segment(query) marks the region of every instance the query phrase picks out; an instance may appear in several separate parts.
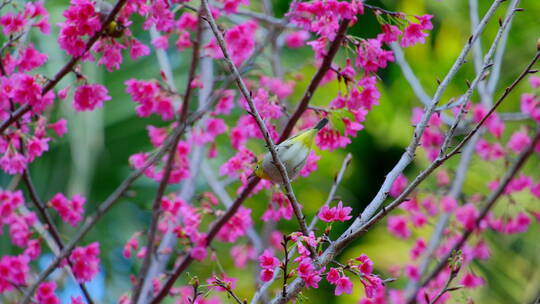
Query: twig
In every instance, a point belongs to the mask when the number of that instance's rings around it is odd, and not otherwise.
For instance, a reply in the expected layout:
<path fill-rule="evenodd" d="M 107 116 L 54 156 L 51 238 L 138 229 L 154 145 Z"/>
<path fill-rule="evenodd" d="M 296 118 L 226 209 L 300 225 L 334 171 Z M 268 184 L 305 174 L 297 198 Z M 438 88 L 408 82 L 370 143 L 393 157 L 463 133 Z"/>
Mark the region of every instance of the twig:
<path fill-rule="evenodd" d="M 473 46 L 473 51 L 472 49 L 473 57 L 473 61 L 476 73 L 477 74 L 481 74 L 482 66 L 483 62 L 482 57 L 482 47 L 481 36 Z M 469 12 L 471 32 L 479 24 L 478 7 L 478 0 L 469 0 Z M 491 95 L 487 93 L 486 85 L 485 81 L 481 80 L 478 84 L 478 92 L 481 98 L 481 103 L 487 107 L 491 107 Z"/>
<path fill-rule="evenodd" d="M 422 104 L 428 107 L 431 102 L 431 98 L 427 95 L 419 80 L 410 66 L 406 60 L 404 53 L 402 49 L 396 42 L 390 44 L 391 49 L 394 53 L 394 55 L 396 62 L 400 67 L 405 78 L 409 84 L 414 93 Z M 445 124 L 450 125 L 452 122 L 452 118 L 445 113 L 441 113 L 441 118 Z"/>
<path fill-rule="evenodd" d="M 133 303 L 138 303 L 141 293 L 144 281 L 150 267 L 151 260 L 154 250 L 157 231 L 157 227 L 160 215 L 161 201 L 164 193 L 169 182 L 169 179 L 171 174 L 176 153 L 176 148 L 182 134 L 181 132 L 174 139 L 169 151 L 166 166 L 165 164 L 164 173 L 161 180 L 153 203 L 151 224 L 149 234 L 146 253 L 140 273 L 139 279 L 137 284 L 134 288 L 132 299 Z M 192 85 L 198 65 L 202 28 L 202 11 L 199 12 L 196 40 L 193 49 L 191 66 L 189 71 L 183 103 L 180 114 L 177 120 L 177 128 L 180 128 L 186 122 L 193 89 Z"/>
<path fill-rule="evenodd" d="M 245 304 L 246 302 L 241 300 L 234 292 L 231 288 L 230 284 L 227 283 L 223 281 L 217 277 L 214 277 L 215 283 L 219 286 L 226 290 L 229 295 L 239 304 Z"/>
<path fill-rule="evenodd" d="M 502 61 L 505 53 L 506 47 L 511 25 L 511 21 L 508 26 L 508 30 L 504 33 L 499 44 L 499 46 L 495 55 L 493 63 L 493 67 L 487 85 L 487 91 L 491 94 L 493 94 L 496 88 L 500 75 L 502 65 Z M 516 7 L 514 3 L 519 0 L 513 0 L 510 5 Z M 513 12 L 507 9 L 507 15 Z"/>
<path fill-rule="evenodd" d="M 78 56 L 72 57 L 68 63 L 61 68 L 59 72 L 55 75 L 53 79 L 49 80 L 42 90 L 40 95 L 44 96 L 48 92 L 54 88 L 63 78 L 66 75 L 71 71 L 81 58 L 83 58 L 101 36 L 103 32 L 99 31 L 89 38 L 86 44 L 85 50 L 82 54 Z M 0 134 L 3 134 L 4 130 L 30 110 L 31 108 L 27 103 L 23 106 L 19 107 L 16 111 L 11 114 L 9 118 L 4 121 L 0 124 Z M 107 28 L 110 23 L 112 22 L 123 6 L 126 0 L 118 0 L 118 1 L 113 8 L 103 23 L 101 28 Z"/>
<path fill-rule="evenodd" d="M 286 234 L 285 236 L 284 234 L 283 239 L 281 244 L 284 250 L 284 260 L 280 268 L 282 268 L 283 274 L 282 295 L 284 297 L 286 297 L 287 290 L 288 270 L 289 257 L 288 246 L 288 242 L 289 238 Z"/>
<path fill-rule="evenodd" d="M 285 22 L 281 19 L 265 14 L 257 12 L 249 11 L 242 9 L 237 9 L 234 14 L 251 18 L 256 19 L 256 20 L 267 24 L 271 26 L 292 29 L 299 29 L 298 27 L 289 23 Z M 223 9 L 223 4 L 215 2 L 211 5 L 219 9 Z"/>
<path fill-rule="evenodd" d="M 475 222 L 475 227 L 478 227 L 503 193 L 507 185 L 514 177 L 524 164 L 529 157 L 531 156 L 537 142 L 540 141 L 540 127 L 538 127 L 535 135 L 531 143 L 518 157 L 512 164 L 497 187 L 497 188 L 492 191 L 486 200 L 485 204 Z M 414 297 L 419 289 L 427 285 L 432 279 L 438 275 L 441 270 L 445 267 L 452 253 L 452 252 L 460 250 L 461 248 L 472 234 L 475 229 L 465 230 L 458 242 L 453 247 L 440 261 L 438 265 L 435 268 L 415 291 L 408 300 L 408 303 L 414 303 Z"/>
<path fill-rule="evenodd" d="M 478 87 L 479 92 L 481 90 L 480 85 L 485 74 L 490 67 L 491 66 L 490 61 L 503 34 L 513 18 L 515 12 L 514 7 L 510 6 L 509 9 L 511 13 L 509 14 L 501 25 L 492 43 L 490 48 L 484 57 L 480 69 L 479 69 L 475 78 L 468 88 L 466 93 L 459 99 L 463 101 L 461 105 L 460 111 L 446 135 L 443 143 L 441 147 L 439 157 L 441 157 L 446 151 L 450 143 L 454 133 L 463 117 L 465 116 L 467 102 L 472 95 L 475 88 Z M 492 102 L 490 95 L 484 91 L 480 92 L 483 97 L 483 103 L 490 106 Z M 517 6 L 518 1 L 513 4 Z"/>
<path fill-rule="evenodd" d="M 447 292 L 456 290 L 460 288 L 461 287 L 455 287 L 451 288 L 449 287 L 451 283 L 457 276 L 461 267 L 462 260 L 461 253 L 462 252 L 454 252 L 452 253 L 454 256 L 450 258 L 454 260 L 451 262 L 455 264 L 454 265 L 450 264 L 451 270 L 450 275 L 447 280 L 444 287 L 441 290 L 434 298 L 429 301 L 429 304 L 434 304 Z"/>

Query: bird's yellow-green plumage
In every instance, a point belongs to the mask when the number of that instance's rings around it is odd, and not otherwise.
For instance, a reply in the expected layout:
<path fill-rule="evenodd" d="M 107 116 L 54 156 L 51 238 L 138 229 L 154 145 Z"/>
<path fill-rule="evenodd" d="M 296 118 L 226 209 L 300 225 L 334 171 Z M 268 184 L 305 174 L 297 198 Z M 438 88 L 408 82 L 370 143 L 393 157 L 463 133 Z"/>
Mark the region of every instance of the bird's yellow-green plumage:
<path fill-rule="evenodd" d="M 289 179 L 292 180 L 296 178 L 301 170 L 304 166 L 311 150 L 316 134 L 327 124 L 328 119 L 324 118 L 313 128 L 304 130 L 276 146 L 276 151 L 287 172 Z M 254 172 L 256 176 L 278 183 L 282 183 L 282 178 L 278 168 L 274 164 L 272 156 L 269 152 L 258 162 Z"/>

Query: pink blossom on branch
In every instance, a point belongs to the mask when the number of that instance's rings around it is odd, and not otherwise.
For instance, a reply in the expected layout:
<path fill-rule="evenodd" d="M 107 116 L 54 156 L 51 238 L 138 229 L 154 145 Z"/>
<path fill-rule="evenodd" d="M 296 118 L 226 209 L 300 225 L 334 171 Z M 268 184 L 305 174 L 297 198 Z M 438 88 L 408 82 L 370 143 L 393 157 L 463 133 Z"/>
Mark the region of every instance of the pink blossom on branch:
<path fill-rule="evenodd" d="M 89 85 L 88 84 L 77 87 L 75 91 L 73 105 L 76 111 L 93 111 L 96 107 L 99 108 L 103 106 L 103 102 L 112 99 L 108 94 L 108 90 L 103 85 L 97 84 L 93 84 Z"/>

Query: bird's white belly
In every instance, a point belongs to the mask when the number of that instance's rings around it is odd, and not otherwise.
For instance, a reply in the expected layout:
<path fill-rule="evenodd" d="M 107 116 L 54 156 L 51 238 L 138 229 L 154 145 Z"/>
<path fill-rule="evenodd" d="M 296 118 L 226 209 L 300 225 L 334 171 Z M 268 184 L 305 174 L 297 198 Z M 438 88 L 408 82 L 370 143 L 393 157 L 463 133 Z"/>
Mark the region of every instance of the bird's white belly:
<path fill-rule="evenodd" d="M 287 147 L 281 147 L 277 150 L 280 159 L 287 170 L 287 174 L 290 180 L 292 180 L 296 178 L 301 170 L 304 166 L 306 162 L 310 149 L 301 142 L 297 142 Z M 273 163 L 273 158 L 269 152 L 265 157 L 263 161 L 263 167 L 266 173 L 274 182 L 281 183 L 282 179 L 279 170 Z"/>

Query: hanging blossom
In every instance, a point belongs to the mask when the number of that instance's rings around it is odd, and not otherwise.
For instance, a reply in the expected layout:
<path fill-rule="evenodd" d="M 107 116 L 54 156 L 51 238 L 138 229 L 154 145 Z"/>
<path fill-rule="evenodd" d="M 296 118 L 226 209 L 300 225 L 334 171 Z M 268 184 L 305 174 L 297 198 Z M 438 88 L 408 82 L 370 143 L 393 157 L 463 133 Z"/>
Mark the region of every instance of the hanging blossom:
<path fill-rule="evenodd" d="M 62 193 L 57 193 L 51 200 L 49 204 L 56 210 L 64 221 L 75 227 L 83 218 L 84 209 L 83 207 L 87 199 L 78 194 L 74 195 L 71 200 L 67 199 Z"/>
<path fill-rule="evenodd" d="M 126 92 L 131 95 L 132 99 L 139 104 L 136 108 L 136 113 L 141 117 L 146 117 L 152 114 L 156 114 L 161 115 L 162 119 L 167 120 L 171 120 L 174 116 L 174 108 L 172 95 L 162 90 L 158 83 L 154 81 L 147 81 L 132 79 L 125 81 L 126 88 Z"/>
<path fill-rule="evenodd" d="M 69 257 L 69 259 L 73 265 L 72 269 L 74 275 L 76 279 L 79 283 L 91 281 L 99 271 L 100 259 L 99 260 L 100 248 L 99 243 L 95 242 L 85 247 L 76 247 L 73 251 Z"/>

